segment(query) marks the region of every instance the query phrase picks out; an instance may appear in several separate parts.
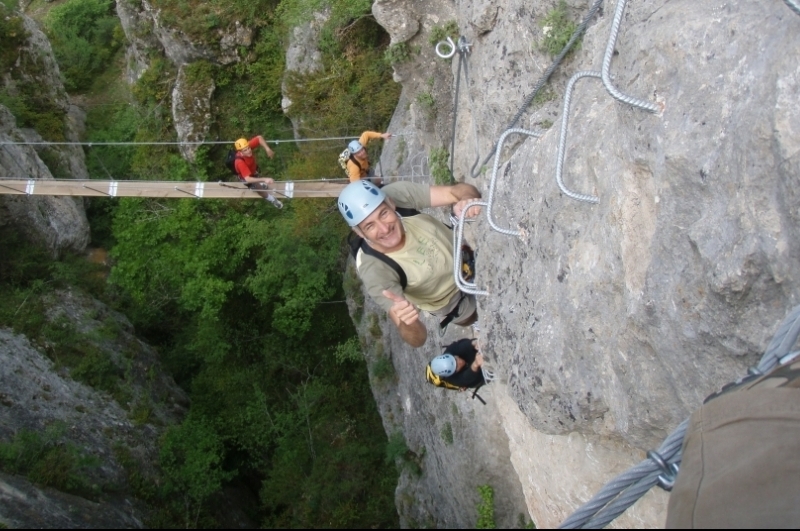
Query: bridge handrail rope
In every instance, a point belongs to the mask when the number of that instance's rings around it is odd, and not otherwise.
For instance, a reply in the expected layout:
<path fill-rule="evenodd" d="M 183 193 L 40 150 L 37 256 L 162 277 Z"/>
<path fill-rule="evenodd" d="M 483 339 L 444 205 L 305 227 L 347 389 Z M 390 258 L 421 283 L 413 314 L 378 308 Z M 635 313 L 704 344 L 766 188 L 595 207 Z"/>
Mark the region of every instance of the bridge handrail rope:
<path fill-rule="evenodd" d="M 686 419 L 667 437 L 657 451 L 648 452 L 648 458 L 610 481 L 587 502 L 579 508 L 558 527 L 561 529 L 595 529 L 604 527 L 637 501 L 657 483 L 667 490 L 671 489 L 681 461 L 682 444 L 690 419 Z M 759 363 L 748 371 L 748 376 L 757 376 L 765 374 L 780 364 L 787 363 L 799 355 L 800 351 L 791 351 L 800 336 L 800 304 L 792 309 L 782 323 L 767 347 Z M 744 378 L 733 383 L 739 384 Z"/>
<path fill-rule="evenodd" d="M 489 294 L 486 290 L 479 290 L 474 282 L 469 282 L 463 279 L 461 267 L 462 263 L 462 255 L 461 251 L 463 240 L 463 230 L 466 212 L 475 207 L 486 207 L 489 203 L 481 201 L 472 201 L 465 206 L 458 217 L 458 220 L 454 229 L 454 255 L 453 262 L 455 283 L 459 290 L 465 293 L 485 296 Z"/>
<path fill-rule="evenodd" d="M 508 130 L 513 128 L 524 113 L 547 82 L 553 73 L 586 29 L 590 21 L 594 17 L 603 1 L 604 0 L 595 0 L 589 11 L 559 54 L 538 81 L 530 95 L 524 101 L 517 113 L 505 129 Z M 498 149 L 497 143 L 484 160 L 482 165 L 486 165 Z M 479 168 L 477 172 L 474 167 L 470 174 L 474 179 L 481 173 Z"/>
<path fill-rule="evenodd" d="M 0 141 L 0 145 L 57 146 L 134 146 L 157 145 L 234 145 L 234 140 L 229 141 L 170 141 L 148 142 L 123 141 L 115 142 L 94 141 L 78 142 L 32 141 Z M 352 140 L 355 136 L 345 136 L 341 137 L 331 137 L 288 139 L 279 139 L 265 140 L 269 144 L 291 143 L 342 140 Z M 392 136 L 415 136 L 411 133 L 392 134 Z"/>

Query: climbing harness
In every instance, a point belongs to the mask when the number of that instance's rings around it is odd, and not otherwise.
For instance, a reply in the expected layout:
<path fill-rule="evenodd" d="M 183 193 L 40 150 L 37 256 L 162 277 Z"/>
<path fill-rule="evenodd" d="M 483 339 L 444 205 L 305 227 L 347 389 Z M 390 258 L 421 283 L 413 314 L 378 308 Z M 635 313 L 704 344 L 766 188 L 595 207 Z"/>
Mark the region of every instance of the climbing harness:
<path fill-rule="evenodd" d="M 455 140 L 458 115 L 458 110 L 462 65 L 463 64 L 464 78 L 468 100 L 470 108 L 474 111 L 474 106 L 469 88 L 468 64 L 467 57 L 471 51 L 471 44 L 467 42 L 466 37 L 462 35 L 458 39 L 457 45 L 453 42 L 452 38 L 448 36 L 445 41 L 441 41 L 435 46 L 435 51 L 438 56 L 444 59 L 450 59 L 458 52 L 458 60 L 456 78 L 456 86 L 454 94 L 453 115 L 453 123 L 451 139 L 450 156 L 450 175 L 451 183 L 455 182 L 454 177 Z M 475 147 L 476 159 L 472 167 L 473 168 L 480 162 L 479 147 L 476 120 L 472 119 L 473 136 L 475 143 Z M 442 51 L 442 47 L 449 47 L 449 52 Z"/>
<path fill-rule="evenodd" d="M 563 529 L 592 528 L 603 528 L 632 505 L 657 484 L 668 490 L 672 487 L 681 459 L 682 444 L 689 422 L 688 417 L 670 434 L 656 451 L 648 452 L 646 459 L 615 478 L 607 484 L 585 504 L 579 508 L 558 527 Z M 800 355 L 800 351 L 791 351 L 800 336 L 800 304 L 794 308 L 784 320 L 770 343 L 758 365 L 748 370 L 748 375 L 762 375 Z"/>

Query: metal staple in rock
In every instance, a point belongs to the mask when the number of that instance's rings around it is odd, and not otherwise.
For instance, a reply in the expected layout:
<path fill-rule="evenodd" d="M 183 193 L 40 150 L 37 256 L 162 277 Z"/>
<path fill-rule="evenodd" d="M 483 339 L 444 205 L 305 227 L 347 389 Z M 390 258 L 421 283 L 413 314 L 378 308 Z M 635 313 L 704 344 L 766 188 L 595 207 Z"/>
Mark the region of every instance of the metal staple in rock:
<path fill-rule="evenodd" d="M 598 11 L 603 0 L 595 0 L 589 11 L 566 44 L 550 66 L 538 81 L 530 95 L 524 101 L 517 113 L 506 128 L 507 130 L 513 128 L 554 72 L 564 58 L 586 29 L 589 23 Z M 484 165 L 489 161 L 499 148 L 499 142 L 497 143 L 484 160 L 482 165 Z M 480 170 L 475 171 L 478 166 L 478 161 L 471 169 L 471 175 L 474 179 L 479 175 Z"/>
<path fill-rule="evenodd" d="M 619 101 L 648 111 L 652 113 L 657 113 L 660 109 L 655 105 L 650 103 L 624 94 L 617 89 L 612 83 L 610 73 L 610 65 L 618 35 L 621 22 L 627 2 L 627 0 L 618 0 L 618 1 L 603 61 L 602 70 L 602 77 L 603 83 L 610 95 Z"/>
<path fill-rule="evenodd" d="M 562 178 L 564 161 L 566 149 L 566 139 L 569 114 L 572 92 L 577 81 L 585 77 L 601 78 L 601 73 L 594 71 L 582 71 L 573 75 L 569 81 L 566 90 L 562 114 L 562 121 L 557 155 L 556 174 L 556 180 L 559 187 L 564 194 L 571 198 L 581 201 L 591 203 L 598 203 L 599 199 L 595 196 L 577 193 L 570 190 L 564 185 Z"/>
<path fill-rule="evenodd" d="M 518 128 L 513 128 L 506 131 L 501 135 L 496 148 L 495 157 L 489 188 L 489 192 L 487 202 L 487 218 L 490 225 L 494 230 L 503 234 L 520 237 L 522 236 L 521 231 L 502 228 L 497 225 L 492 218 L 492 208 L 494 196 L 497 173 L 499 166 L 500 157 L 505 139 L 511 134 L 521 134 L 538 138 L 542 136 L 542 133 Z"/>
<path fill-rule="evenodd" d="M 800 3 L 798 3 L 794 0 L 784 0 L 788 7 L 793 10 L 796 14 L 800 15 Z"/>
<path fill-rule="evenodd" d="M 590 529 L 603 528 L 637 501 L 658 482 L 661 474 L 661 468 L 653 459 L 646 459 L 620 475 L 607 484 L 585 504 L 579 508 L 558 527 L 562 529 L 575 529 L 579 528 Z M 791 310 L 778 329 L 757 366 L 750 371 L 751 374 L 765 374 L 781 363 L 788 362 L 787 358 L 800 354 L 791 350 L 800 336 L 800 304 Z M 679 464 L 681 460 L 681 449 L 689 421 L 687 418 L 668 436 L 657 452 L 668 465 Z"/>
<path fill-rule="evenodd" d="M 489 294 L 488 291 L 477 289 L 475 282 L 464 281 L 461 275 L 461 267 L 462 261 L 461 248 L 463 240 L 463 228 L 466 214 L 469 209 L 476 207 L 487 206 L 488 202 L 474 201 L 469 203 L 462 210 L 458 218 L 458 221 L 454 231 L 454 277 L 456 285 L 462 292 L 477 295 L 481 295 L 485 296 Z"/>

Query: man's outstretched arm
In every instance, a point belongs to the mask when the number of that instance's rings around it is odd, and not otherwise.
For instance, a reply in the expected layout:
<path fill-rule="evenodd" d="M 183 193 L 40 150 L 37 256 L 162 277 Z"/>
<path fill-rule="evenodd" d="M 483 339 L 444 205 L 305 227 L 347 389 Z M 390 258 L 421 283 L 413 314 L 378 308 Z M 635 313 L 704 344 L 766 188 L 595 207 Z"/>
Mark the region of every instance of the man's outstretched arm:
<path fill-rule="evenodd" d="M 390 318 L 397 327 L 402 339 L 414 348 L 418 348 L 425 344 L 427 337 L 427 331 L 424 325 L 419 319 L 419 313 L 412 303 L 400 295 L 397 295 L 387 290 L 383 290 L 383 295 L 392 301 L 393 305 L 389 311 Z"/>
<path fill-rule="evenodd" d="M 481 198 L 481 193 L 473 186 L 466 183 L 457 183 L 457 184 L 446 186 L 431 186 L 430 190 L 431 198 L 431 207 L 447 206 L 454 205 L 453 210 L 456 215 L 459 215 L 462 209 L 471 201 Z M 480 209 L 476 207 L 472 209 L 468 212 L 467 217 L 473 217 L 478 215 Z"/>

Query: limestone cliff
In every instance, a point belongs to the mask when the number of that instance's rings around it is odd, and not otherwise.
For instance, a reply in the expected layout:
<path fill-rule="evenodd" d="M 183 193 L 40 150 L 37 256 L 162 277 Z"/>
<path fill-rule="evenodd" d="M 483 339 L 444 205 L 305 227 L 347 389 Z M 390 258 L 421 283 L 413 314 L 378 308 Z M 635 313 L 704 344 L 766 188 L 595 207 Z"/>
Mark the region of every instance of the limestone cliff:
<path fill-rule="evenodd" d="M 476 283 L 490 295 L 479 297 L 480 342 L 502 379 L 485 390 L 488 406 L 475 405 L 463 396 L 425 387 L 421 367 L 452 337 L 432 337 L 422 349 L 408 350 L 388 325 L 381 341 L 397 371 L 396 387 L 375 393 L 390 429 L 404 428 L 410 449 L 422 455 L 420 478 L 406 477 L 397 494 L 405 525 L 422 518 L 438 525 L 474 525 L 467 514 L 478 495 L 469 491 L 475 483 L 501 484 L 511 507 L 515 489 L 523 491 L 529 512 L 538 526 L 553 527 L 615 474 L 637 462 L 711 393 L 754 365 L 785 313 L 800 301 L 797 186 L 800 173 L 800 74 L 795 58 L 800 54 L 800 18 L 781 1 L 735 0 L 723 3 L 679 0 L 633 1 L 626 6 L 610 67 L 611 79 L 619 91 L 658 106 L 655 114 L 617 101 L 592 77 L 577 81 L 569 112 L 563 180 L 566 190 L 598 197 L 597 205 L 574 200 L 559 188 L 555 175 L 566 81 L 577 71 L 600 71 L 617 5 L 608 1 L 590 23 L 580 49 L 567 57 L 539 98 L 524 110 L 516 126 L 542 132 L 541 139 L 512 134 L 500 154 L 491 214 L 495 225 L 522 234 L 510 237 L 491 229 L 486 212 L 466 232 L 478 251 Z M 394 40 L 422 50 L 409 62 L 396 65 L 396 77 L 403 85 L 403 96 L 389 131 L 408 135 L 386 145 L 381 162 L 386 175 L 426 175 L 428 148 L 449 146 L 454 118 L 456 122 L 455 176 L 487 192 L 494 176 L 491 150 L 552 60 L 539 48 L 551 2 L 457 0 L 451 3 L 377 0 L 372 11 Z M 458 56 L 449 63 L 436 57 L 428 40 L 431 30 L 453 19 L 473 48 L 461 70 L 458 115 L 452 116 Z M 654 491 L 615 523 L 622 526 L 663 526 L 666 494 Z M 589 11 L 590 1 L 568 1 L 572 20 L 580 20 Z M 447 422 L 454 430 L 458 451 L 437 435 Z M 422 107 L 421 92 L 435 100 L 436 121 Z M 516 474 L 508 478 L 499 463 L 508 454 Z M 463 465 L 473 472 L 466 483 L 454 479 Z"/>
<path fill-rule="evenodd" d="M 0 11 L 8 24 L 18 23 L 13 49 L 13 60 L 0 78 L 0 89 L 6 96 L 4 100 L 25 109 L 34 100 L 48 118 L 40 123 L 19 124 L 5 106 L 0 105 L 0 173 L 5 178 L 50 179 L 55 177 L 84 179 L 88 177 L 82 149 L 78 146 L 46 146 L 14 145 L 18 142 L 41 142 L 45 139 L 55 141 L 78 141 L 83 124 L 82 113 L 70 103 L 48 40 L 33 20 L 21 13 L 9 11 L 3 6 Z M 54 256 L 67 249 L 81 252 L 89 242 L 89 228 L 82 201 L 67 197 L 34 197 L 3 195 L 0 199 L 0 225 L 10 224 L 33 240 L 47 247 Z"/>
<path fill-rule="evenodd" d="M 43 354 L 48 352 L 56 359 L 67 354 L 60 346 L 44 340 L 35 342 L 24 336 L 5 329 L 0 330 L 0 438 L 7 443 L 26 431 L 42 434 L 44 441 L 70 450 L 60 468 L 68 469 L 71 463 L 87 462 L 92 464 L 75 472 L 85 485 L 77 495 L 64 494 L 69 488 L 43 489 L 18 476 L 0 475 L 0 522 L 7 527 L 141 527 L 146 514 L 131 495 L 134 477 L 141 481 L 150 481 L 158 454 L 157 440 L 164 429 L 181 418 L 188 404 L 187 395 L 161 370 L 156 351 L 136 338 L 132 327 L 125 317 L 78 291 L 58 291 L 46 298 L 45 320 L 63 334 L 78 334 L 95 357 L 88 356 L 84 369 L 97 374 L 90 381 L 99 380 L 101 371 L 109 391 L 102 391 L 76 381 L 73 373 Z"/>
<path fill-rule="evenodd" d="M 209 76 L 187 76 L 187 72 L 202 70 L 204 64 L 230 65 L 241 60 L 242 50 L 247 50 L 252 43 L 254 30 L 242 21 L 232 18 L 229 24 L 209 30 L 191 32 L 184 27 L 191 25 L 185 21 L 184 7 L 179 7 L 180 16 L 147 0 L 133 1 L 117 0 L 116 7 L 128 44 L 126 52 L 128 82 L 133 83 L 146 71 L 154 57 L 166 56 L 177 72 L 172 88 L 172 115 L 178 139 L 182 142 L 199 142 L 205 140 L 211 123 L 211 100 L 215 87 Z M 193 161 L 196 155 L 197 145 L 180 146 L 182 154 L 188 161 Z M 195 8 L 204 9 L 202 3 Z"/>

